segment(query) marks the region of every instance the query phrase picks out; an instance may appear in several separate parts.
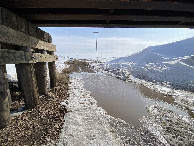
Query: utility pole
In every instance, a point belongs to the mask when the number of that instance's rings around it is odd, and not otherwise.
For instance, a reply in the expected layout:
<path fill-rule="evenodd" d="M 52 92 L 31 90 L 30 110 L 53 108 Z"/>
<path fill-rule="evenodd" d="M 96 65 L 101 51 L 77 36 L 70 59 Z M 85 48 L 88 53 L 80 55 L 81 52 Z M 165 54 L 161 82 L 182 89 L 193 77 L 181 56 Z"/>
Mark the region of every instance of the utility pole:
<path fill-rule="evenodd" d="M 97 36 L 98 32 L 92 32 L 95 34 L 96 38 L 96 54 L 97 62 L 98 62 L 97 49 L 98 46 L 97 41 Z"/>

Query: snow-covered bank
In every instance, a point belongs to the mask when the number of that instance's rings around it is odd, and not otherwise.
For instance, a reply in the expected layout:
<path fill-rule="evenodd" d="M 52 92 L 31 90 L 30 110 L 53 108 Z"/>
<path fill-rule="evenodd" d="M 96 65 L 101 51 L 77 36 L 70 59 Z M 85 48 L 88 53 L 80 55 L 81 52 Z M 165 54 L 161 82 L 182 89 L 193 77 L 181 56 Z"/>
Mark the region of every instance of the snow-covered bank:
<path fill-rule="evenodd" d="M 97 71 L 101 72 L 107 75 L 113 76 L 117 78 L 128 82 L 132 82 L 138 85 L 142 85 L 151 89 L 154 91 L 164 94 L 165 96 L 170 95 L 175 99 L 175 103 L 177 103 L 180 108 L 192 110 L 190 111 L 194 113 L 194 93 L 192 92 L 181 90 L 173 89 L 167 86 L 169 85 L 165 84 L 161 84 L 157 82 L 148 81 L 146 80 L 137 78 L 130 74 L 130 71 L 123 69 L 122 68 L 113 70 L 109 68 L 104 68 L 104 64 L 93 64 L 95 63 L 91 64 L 91 68 L 92 68 Z"/>
<path fill-rule="evenodd" d="M 194 143 L 194 120 L 187 117 L 185 117 L 175 114 L 173 111 L 165 109 L 165 108 L 156 104 L 148 107 L 147 108 L 149 114 L 147 117 L 143 117 L 141 120 L 142 125 L 143 123 L 143 128 L 147 129 L 160 140 L 163 144 L 168 145 L 193 145 Z"/>
<path fill-rule="evenodd" d="M 194 132 L 193 119 L 187 117 L 176 115 L 173 111 L 167 110 L 163 106 L 154 105 L 147 107 L 149 115 L 140 119 L 142 126 L 138 129 L 134 128 L 134 126 L 120 119 L 115 118 L 107 114 L 105 110 L 98 106 L 96 101 L 92 96 L 91 98 L 90 92 L 84 89 L 83 82 L 80 78 L 76 77 L 71 77 L 71 83 L 69 86 L 69 98 L 60 104 L 66 107 L 68 112 L 65 115 L 64 119 L 65 121 L 60 138 L 57 144 L 60 145 L 92 145 L 115 145 L 119 146 L 126 145 L 159 145 L 182 144 L 182 143 L 189 144 L 193 144 L 193 138 L 192 136 Z M 177 130 L 179 134 L 174 134 L 175 130 Z"/>
<path fill-rule="evenodd" d="M 121 57 L 110 61 L 103 65 L 98 66 L 98 68 L 102 69 L 108 74 L 113 75 L 120 79 L 130 81 L 139 84 L 141 84 L 147 87 L 164 94 L 165 95 L 172 95 L 174 98 L 176 103 L 193 111 L 194 111 L 194 52 L 194 48 L 193 46 L 194 38 L 190 38 L 188 39 L 168 44 L 157 46 L 152 46 L 147 48 L 142 51 L 127 57 Z"/>
<path fill-rule="evenodd" d="M 126 80 L 126 81 L 131 82 L 133 82 L 137 84 L 143 85 L 153 90 L 163 94 L 166 95 L 170 95 L 175 99 L 175 103 L 179 104 L 182 108 L 186 108 L 192 111 L 193 113 L 194 111 L 194 93 L 188 91 L 178 90 L 172 89 L 163 85 L 151 82 L 145 81 L 147 80 L 142 80 L 134 77 L 131 75 L 129 75 L 127 79 Z"/>
<path fill-rule="evenodd" d="M 58 72 L 63 72 L 61 71 L 65 68 L 68 68 L 68 65 L 63 62 L 67 61 L 67 59 L 66 58 L 62 56 L 58 56 L 58 60 L 56 62 L 56 68 Z"/>
<path fill-rule="evenodd" d="M 108 146 L 115 145 L 120 145 L 121 141 L 114 136 L 114 135 L 115 134 L 110 131 L 110 127 L 107 120 L 104 117 L 106 116 L 106 112 L 101 108 L 97 106 L 96 100 L 90 96 L 90 92 L 86 91 L 83 87 L 83 84 L 81 80 L 77 78 L 72 78 L 71 81 L 72 82 L 69 86 L 69 98 L 68 100 L 63 102 L 62 104 L 66 106 L 68 113 L 64 116 L 65 121 L 58 145 L 65 145 L 69 146 L 76 145 L 110 145 Z"/>

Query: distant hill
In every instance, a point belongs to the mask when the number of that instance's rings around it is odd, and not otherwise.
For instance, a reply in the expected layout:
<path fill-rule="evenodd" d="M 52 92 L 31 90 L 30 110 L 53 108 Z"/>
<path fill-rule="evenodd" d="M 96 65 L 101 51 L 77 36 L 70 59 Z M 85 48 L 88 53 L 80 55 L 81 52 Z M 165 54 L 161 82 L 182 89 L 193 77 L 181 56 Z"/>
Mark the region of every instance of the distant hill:
<path fill-rule="evenodd" d="M 149 81 L 161 82 L 169 82 L 170 86 L 173 88 L 194 91 L 194 38 L 190 38 L 185 40 L 179 41 L 173 43 L 157 46 L 152 46 L 147 48 L 142 51 L 127 57 L 123 57 L 115 59 L 109 62 L 108 61 L 108 65 L 111 70 L 115 68 L 123 68 L 128 69 L 131 74 L 136 77 L 142 79 Z"/>
<path fill-rule="evenodd" d="M 168 44 L 156 46 L 152 46 L 147 48 L 140 52 L 127 57 L 123 57 L 115 59 L 109 62 L 110 63 L 119 63 L 130 62 L 134 62 L 134 61 L 139 63 L 150 62 L 160 62 L 166 60 L 173 60 L 173 58 L 176 58 L 181 57 L 194 55 L 194 37 L 184 40 L 175 42 Z"/>

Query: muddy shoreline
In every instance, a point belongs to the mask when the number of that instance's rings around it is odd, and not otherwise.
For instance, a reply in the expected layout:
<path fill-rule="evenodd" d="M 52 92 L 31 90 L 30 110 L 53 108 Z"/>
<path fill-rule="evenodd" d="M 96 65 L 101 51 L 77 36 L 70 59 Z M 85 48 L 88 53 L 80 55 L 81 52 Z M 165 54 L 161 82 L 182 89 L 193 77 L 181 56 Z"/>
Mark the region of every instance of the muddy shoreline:
<path fill-rule="evenodd" d="M 89 66 L 97 72 L 100 72 L 109 76 L 112 76 L 117 78 L 121 80 L 129 82 L 134 83 L 137 85 L 145 87 L 149 89 L 150 90 L 152 90 L 162 94 L 165 96 L 172 96 L 174 100 L 175 104 L 178 108 L 180 108 L 184 110 L 188 110 L 188 111 L 193 118 L 194 114 L 194 93 L 192 92 L 181 90 L 172 89 L 163 85 L 159 84 L 136 78 L 133 76 L 128 72 L 127 71 L 123 74 L 124 71 L 122 69 L 115 74 L 113 70 L 104 70 L 101 66 L 101 64 L 91 64 L 91 66 Z"/>
<path fill-rule="evenodd" d="M 62 132 L 60 136 L 59 145 L 80 145 L 78 144 L 87 145 L 150 145 L 171 145 L 175 143 L 178 144 L 192 145 L 194 142 L 192 136 L 194 133 L 193 124 L 194 124 L 193 120 L 187 117 L 177 115 L 173 111 L 165 109 L 164 107 L 157 105 L 148 106 L 147 109 L 149 114 L 141 119 L 142 126 L 137 129 L 131 124 L 127 123 L 123 120 L 108 115 L 106 111 L 100 107 L 98 105 L 95 99 L 92 97 L 90 92 L 84 89 L 83 82 L 80 78 L 76 77 L 72 77 L 71 81 L 69 93 L 70 95 L 68 100 L 64 101 L 63 105 L 67 107 L 67 113 L 65 116 L 65 121 Z M 174 134 L 173 131 L 177 131 Z M 177 136 L 176 133 L 180 133 Z M 160 119 L 160 121 L 157 120 Z"/>
<path fill-rule="evenodd" d="M 113 143 L 110 145 L 171 145 L 175 144 L 183 145 L 181 144 L 190 145 L 194 144 L 193 134 L 194 134 L 194 119 L 187 116 L 182 116 L 175 113 L 171 110 L 167 109 L 161 105 L 155 104 L 146 107 L 148 112 L 148 116 L 144 116 L 140 119 L 141 125 L 139 128 L 135 128 L 132 124 L 127 123 L 123 120 L 110 116 L 105 110 L 98 106 L 97 102 L 83 86 L 83 81 L 79 78 L 75 78 L 71 77 L 72 85 L 70 85 L 70 99 L 64 104 L 70 112 L 70 113 L 65 116 L 65 118 L 68 122 L 69 119 L 69 124 L 64 124 L 63 130 L 60 142 L 62 142 L 62 144 L 69 145 L 75 144 L 80 142 L 80 134 L 81 133 L 83 140 L 81 143 L 84 145 L 94 145 L 106 143 Z M 99 138 L 99 133 L 94 130 L 98 130 L 94 125 L 101 120 L 92 121 L 95 119 L 95 116 L 101 117 L 106 121 L 102 122 L 106 124 L 104 124 L 101 130 L 105 128 L 109 136 L 108 140 Z M 90 113 L 92 107 L 96 108 L 98 113 L 93 112 L 93 114 L 89 116 L 86 115 Z M 72 129 L 76 130 L 74 128 L 81 130 L 81 132 L 75 133 L 66 129 Z M 93 125 L 92 128 L 88 128 L 93 131 L 83 130 L 83 126 L 86 130 L 89 126 Z M 93 122 L 89 125 L 83 125 L 81 123 L 87 123 L 87 121 Z M 91 136 L 90 133 L 96 133 Z M 66 137 L 64 133 L 68 133 Z M 72 122 L 77 120 L 77 123 Z M 91 100 L 94 102 L 87 102 Z M 82 118 L 86 116 L 88 118 Z M 83 136 L 89 134 L 89 136 Z M 71 138 L 70 142 L 68 138 Z M 116 144 L 114 143 L 116 138 Z M 68 108 L 69 104 L 71 106 Z"/>

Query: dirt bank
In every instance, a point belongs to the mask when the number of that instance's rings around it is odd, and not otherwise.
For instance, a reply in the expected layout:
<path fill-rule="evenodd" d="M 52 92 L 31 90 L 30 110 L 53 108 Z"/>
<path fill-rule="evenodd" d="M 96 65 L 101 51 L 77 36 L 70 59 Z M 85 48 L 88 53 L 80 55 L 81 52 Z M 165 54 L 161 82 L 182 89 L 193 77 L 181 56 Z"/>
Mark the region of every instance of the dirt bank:
<path fill-rule="evenodd" d="M 89 68 L 90 64 L 88 62 L 84 61 L 75 60 L 73 61 L 68 61 L 64 63 L 70 67 L 63 69 L 64 74 L 65 73 L 69 73 L 76 72 L 78 73 L 83 72 L 94 73 L 94 71 Z"/>

